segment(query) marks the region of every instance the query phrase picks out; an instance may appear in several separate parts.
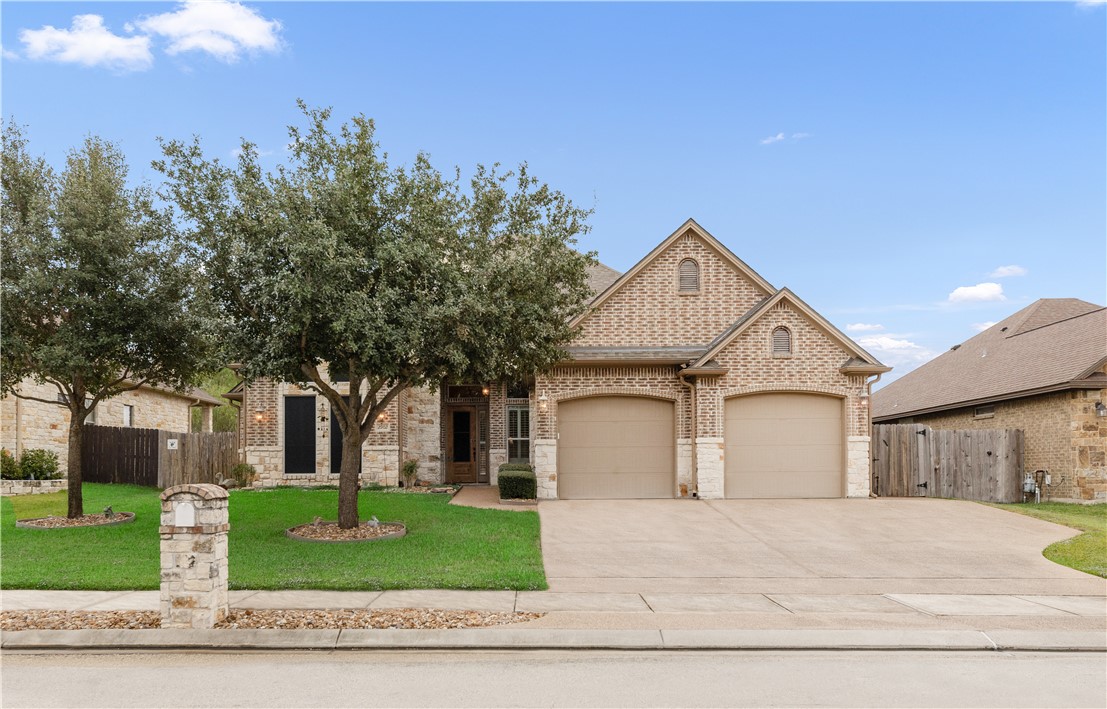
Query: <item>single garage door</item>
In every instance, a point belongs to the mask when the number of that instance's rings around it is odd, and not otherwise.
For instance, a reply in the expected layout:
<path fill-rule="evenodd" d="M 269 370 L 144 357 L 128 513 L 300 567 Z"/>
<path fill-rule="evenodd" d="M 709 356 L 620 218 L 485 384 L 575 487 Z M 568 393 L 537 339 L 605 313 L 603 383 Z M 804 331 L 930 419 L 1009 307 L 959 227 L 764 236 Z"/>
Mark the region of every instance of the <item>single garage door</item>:
<path fill-rule="evenodd" d="M 769 393 L 727 399 L 725 407 L 725 496 L 729 498 L 834 498 L 843 496 L 843 441 L 842 400 L 834 397 L 795 393 Z"/>
<path fill-rule="evenodd" d="M 675 475 L 675 441 L 674 406 L 672 402 L 639 397 L 604 396 L 560 402 L 558 406 L 558 496 L 562 499 L 625 499 L 674 497 Z"/>

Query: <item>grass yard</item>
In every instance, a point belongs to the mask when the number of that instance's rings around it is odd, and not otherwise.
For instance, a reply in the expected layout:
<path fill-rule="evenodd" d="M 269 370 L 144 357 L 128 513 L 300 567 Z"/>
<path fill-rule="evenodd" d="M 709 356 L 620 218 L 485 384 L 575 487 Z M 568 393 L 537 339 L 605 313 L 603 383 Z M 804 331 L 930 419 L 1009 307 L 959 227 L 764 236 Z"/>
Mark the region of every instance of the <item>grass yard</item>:
<path fill-rule="evenodd" d="M 1044 556 L 1054 562 L 1091 574 L 1107 578 L 1107 504 L 1085 505 L 1067 503 L 1046 502 L 1038 504 L 994 504 L 993 506 L 1031 516 L 1084 531 L 1084 535 L 1052 544 L 1043 551 Z"/>
<path fill-rule="evenodd" d="M 421 588 L 539 590 L 547 588 L 541 556 L 538 513 L 478 509 L 449 505 L 446 495 L 362 491 L 359 506 L 363 520 L 374 514 L 382 521 L 400 521 L 407 525 L 407 537 L 365 543 L 323 544 L 285 538 L 284 529 L 311 521 L 317 516 L 332 520 L 337 518 L 337 490 L 281 488 L 268 490 L 230 491 L 230 589 L 307 589 L 374 590 Z M 7 589 L 157 589 L 159 585 L 159 490 L 127 485 L 86 484 L 84 488 L 85 512 L 98 512 L 107 506 L 136 513 L 135 523 L 115 527 L 41 530 L 15 528 L 14 520 L 65 514 L 65 493 L 1 498 L 0 505 L 0 587 Z"/>

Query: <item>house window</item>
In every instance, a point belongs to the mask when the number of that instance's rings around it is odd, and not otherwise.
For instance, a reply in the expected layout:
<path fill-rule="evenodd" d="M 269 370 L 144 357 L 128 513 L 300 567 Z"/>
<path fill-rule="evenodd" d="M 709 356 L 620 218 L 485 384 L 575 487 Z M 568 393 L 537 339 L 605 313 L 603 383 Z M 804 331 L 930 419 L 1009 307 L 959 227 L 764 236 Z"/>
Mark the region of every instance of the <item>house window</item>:
<path fill-rule="evenodd" d="M 683 293 L 698 293 L 700 289 L 700 273 L 699 264 L 693 259 L 688 258 L 681 261 L 678 268 L 678 292 Z"/>
<path fill-rule="evenodd" d="M 984 405 L 980 406 L 974 407 L 974 419 L 982 419 L 994 417 L 995 411 L 995 405 Z"/>
<path fill-rule="evenodd" d="M 89 410 L 89 411 L 85 419 L 85 423 L 94 425 L 97 424 L 97 409 L 94 407 Z M 92 402 L 92 398 L 86 398 L 86 408 L 91 406 Z"/>
<path fill-rule="evenodd" d="M 774 329 L 772 333 L 772 352 L 773 356 L 786 357 L 792 355 L 792 335 L 789 329 L 782 326 Z"/>
<path fill-rule="evenodd" d="M 508 463 L 530 463 L 530 412 L 528 407 L 514 406 L 507 409 L 508 446 Z"/>
<path fill-rule="evenodd" d="M 122 425 L 125 427 L 131 427 L 135 426 L 134 405 L 123 405 L 123 421 Z"/>

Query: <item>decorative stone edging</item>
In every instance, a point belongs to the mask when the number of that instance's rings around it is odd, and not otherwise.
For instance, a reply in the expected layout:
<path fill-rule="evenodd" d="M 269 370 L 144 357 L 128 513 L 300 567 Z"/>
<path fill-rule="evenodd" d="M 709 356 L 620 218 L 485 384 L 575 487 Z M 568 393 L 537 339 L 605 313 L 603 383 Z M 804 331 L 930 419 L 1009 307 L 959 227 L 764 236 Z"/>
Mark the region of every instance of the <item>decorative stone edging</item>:
<path fill-rule="evenodd" d="M 65 529 L 81 529 L 114 526 L 125 524 L 133 523 L 135 519 L 135 513 L 131 512 L 118 512 L 113 516 L 123 518 L 121 519 L 94 524 L 88 524 L 61 526 L 46 526 L 33 523 L 51 519 L 57 516 L 20 520 L 16 520 L 15 526 L 20 528 L 46 530 Z"/>
<path fill-rule="evenodd" d="M 406 536 L 406 526 L 398 522 L 381 522 L 381 524 L 399 525 L 402 529 L 396 532 L 393 532 L 378 536 L 361 539 L 319 539 L 302 536 L 294 533 L 292 530 L 306 525 L 298 525 L 295 527 L 286 529 L 285 536 L 298 541 L 329 544 L 334 543 L 340 544 L 345 543 L 360 543 L 399 538 Z"/>
<path fill-rule="evenodd" d="M 65 479 L 47 480 L 14 480 L 2 479 L 0 483 L 0 495 L 7 496 L 13 496 L 33 494 L 44 494 L 67 490 L 69 482 Z"/>

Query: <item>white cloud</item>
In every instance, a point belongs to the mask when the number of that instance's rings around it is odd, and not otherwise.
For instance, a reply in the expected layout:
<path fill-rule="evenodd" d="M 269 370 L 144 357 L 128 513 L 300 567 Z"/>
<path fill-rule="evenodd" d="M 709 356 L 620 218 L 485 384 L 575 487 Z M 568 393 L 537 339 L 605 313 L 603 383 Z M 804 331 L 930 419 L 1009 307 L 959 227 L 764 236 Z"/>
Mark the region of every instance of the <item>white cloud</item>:
<path fill-rule="evenodd" d="M 993 272 L 989 274 L 989 278 L 1002 278 L 1007 277 L 1022 276 L 1028 274 L 1028 269 L 1018 265 L 1009 265 L 996 268 Z"/>
<path fill-rule="evenodd" d="M 192 51 L 206 52 L 224 62 L 231 63 L 237 61 L 243 52 L 276 52 L 282 48 L 280 33 L 282 27 L 279 21 L 266 19 L 258 11 L 228 0 L 187 0 L 174 11 L 145 17 L 134 22 L 134 28 L 169 39 L 167 53 L 172 55 Z"/>
<path fill-rule="evenodd" d="M 150 38 L 143 36 L 127 37 L 114 34 L 104 26 L 103 16 L 87 14 L 74 16 L 70 29 L 59 29 L 48 25 L 36 30 L 22 29 L 18 35 L 28 59 L 80 64 L 86 66 L 102 66 L 121 71 L 135 71 L 149 68 L 154 60 L 150 50 Z"/>
<path fill-rule="evenodd" d="M 884 363 L 899 368 L 909 367 L 913 368 L 932 359 L 937 353 L 905 338 L 889 335 L 871 335 L 858 338 L 857 343 L 873 354 Z"/>
<path fill-rule="evenodd" d="M 786 138 L 785 134 L 781 132 L 773 136 L 770 136 L 761 140 L 760 143 L 762 145 L 769 145 L 785 140 Z"/>
<path fill-rule="evenodd" d="M 870 332 L 883 330 L 884 326 L 880 324 L 856 323 L 846 324 L 845 329 L 849 332 Z"/>
<path fill-rule="evenodd" d="M 963 286 L 957 288 L 949 294 L 948 299 L 949 303 L 974 302 L 1006 301 L 1002 286 L 997 283 L 987 282 L 971 286 Z"/>
<path fill-rule="evenodd" d="M 1107 4 L 1107 0 L 1077 0 L 1076 5 L 1082 8 L 1092 8 L 1100 6 Z"/>
<path fill-rule="evenodd" d="M 974 330 L 979 333 L 984 331 L 994 326 L 997 323 L 994 321 L 985 321 L 987 322 L 975 323 L 971 325 Z"/>
<path fill-rule="evenodd" d="M 3 46 L 0 50 L 0 54 L 4 59 L 16 61 L 22 58 L 18 53 Z"/>
<path fill-rule="evenodd" d="M 812 134 L 804 132 L 799 132 L 791 134 L 792 140 L 800 140 L 812 137 Z"/>

